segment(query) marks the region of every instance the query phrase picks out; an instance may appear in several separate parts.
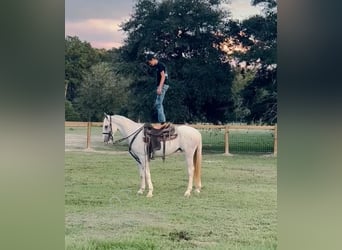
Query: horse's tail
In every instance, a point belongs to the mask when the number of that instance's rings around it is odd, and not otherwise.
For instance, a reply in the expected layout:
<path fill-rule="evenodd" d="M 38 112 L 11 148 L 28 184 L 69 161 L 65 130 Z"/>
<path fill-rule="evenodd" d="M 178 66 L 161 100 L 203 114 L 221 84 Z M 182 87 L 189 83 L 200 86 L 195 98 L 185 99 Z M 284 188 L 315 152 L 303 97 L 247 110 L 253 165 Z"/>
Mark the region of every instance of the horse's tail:
<path fill-rule="evenodd" d="M 200 139 L 200 142 L 196 149 L 193 157 L 194 163 L 194 178 L 195 188 L 199 190 L 201 189 L 201 173 L 202 155 L 202 142 Z"/>

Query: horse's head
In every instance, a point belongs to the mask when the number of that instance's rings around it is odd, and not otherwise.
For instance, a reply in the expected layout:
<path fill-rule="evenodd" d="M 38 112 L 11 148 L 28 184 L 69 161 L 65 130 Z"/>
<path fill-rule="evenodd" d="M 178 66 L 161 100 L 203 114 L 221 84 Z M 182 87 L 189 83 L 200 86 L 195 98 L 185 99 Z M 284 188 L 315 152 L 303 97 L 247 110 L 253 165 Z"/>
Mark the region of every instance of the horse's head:
<path fill-rule="evenodd" d="M 112 123 L 112 116 L 105 113 L 105 116 L 103 122 L 103 133 L 102 131 L 104 143 L 108 144 L 110 140 L 111 141 L 113 142 L 114 138 L 113 137 L 117 129 L 116 125 Z"/>

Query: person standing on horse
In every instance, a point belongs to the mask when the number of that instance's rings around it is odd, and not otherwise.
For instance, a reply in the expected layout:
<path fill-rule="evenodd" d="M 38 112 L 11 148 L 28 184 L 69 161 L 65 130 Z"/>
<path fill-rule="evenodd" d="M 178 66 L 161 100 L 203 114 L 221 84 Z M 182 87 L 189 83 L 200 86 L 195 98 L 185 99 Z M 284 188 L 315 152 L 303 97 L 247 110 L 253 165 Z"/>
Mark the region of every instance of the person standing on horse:
<path fill-rule="evenodd" d="M 162 125 L 164 125 L 166 121 L 165 113 L 164 112 L 163 101 L 166 93 L 169 87 L 168 82 L 168 75 L 167 70 L 165 64 L 164 64 L 160 62 L 159 61 L 154 54 L 147 54 L 146 59 L 146 60 L 148 64 L 149 65 L 155 69 L 156 75 L 156 83 L 157 91 L 156 89 L 157 96 L 155 102 L 155 106 L 157 110 L 158 116 L 158 122 Z"/>

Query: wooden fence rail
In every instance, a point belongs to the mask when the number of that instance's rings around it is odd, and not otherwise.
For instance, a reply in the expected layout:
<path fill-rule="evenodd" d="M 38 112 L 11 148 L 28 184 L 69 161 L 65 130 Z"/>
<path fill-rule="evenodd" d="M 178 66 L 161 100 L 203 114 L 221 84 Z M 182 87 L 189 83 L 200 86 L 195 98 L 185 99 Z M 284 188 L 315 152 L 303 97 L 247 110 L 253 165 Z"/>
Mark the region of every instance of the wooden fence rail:
<path fill-rule="evenodd" d="M 273 155 L 277 157 L 277 125 L 273 126 L 269 126 L 247 125 L 214 125 L 194 124 L 190 124 L 188 125 L 197 129 L 223 129 L 225 130 L 224 141 L 225 147 L 224 154 L 227 155 L 231 155 L 229 151 L 229 134 L 230 130 L 241 130 L 241 129 L 245 130 L 249 129 L 250 130 L 273 130 L 274 132 L 274 148 Z M 91 129 L 91 127 L 102 127 L 102 122 L 74 122 L 66 121 L 65 123 L 65 127 L 87 127 L 87 149 L 90 149 Z"/>

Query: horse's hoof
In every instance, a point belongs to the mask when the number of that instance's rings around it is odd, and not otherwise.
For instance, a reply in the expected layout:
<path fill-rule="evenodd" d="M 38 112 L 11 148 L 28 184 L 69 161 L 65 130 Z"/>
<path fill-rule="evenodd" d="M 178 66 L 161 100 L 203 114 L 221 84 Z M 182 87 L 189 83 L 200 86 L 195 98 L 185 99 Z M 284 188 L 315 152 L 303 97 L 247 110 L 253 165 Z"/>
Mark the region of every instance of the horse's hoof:
<path fill-rule="evenodd" d="M 195 189 L 195 193 L 199 194 L 200 193 L 200 189 Z"/>
<path fill-rule="evenodd" d="M 186 191 L 184 195 L 186 197 L 190 197 L 191 193 L 190 191 Z"/>
<path fill-rule="evenodd" d="M 153 196 L 154 195 L 150 192 L 145 196 L 148 198 L 152 198 Z"/>
<path fill-rule="evenodd" d="M 141 194 L 140 195 L 144 193 L 144 190 L 143 189 L 139 189 L 137 193 L 137 194 Z"/>

